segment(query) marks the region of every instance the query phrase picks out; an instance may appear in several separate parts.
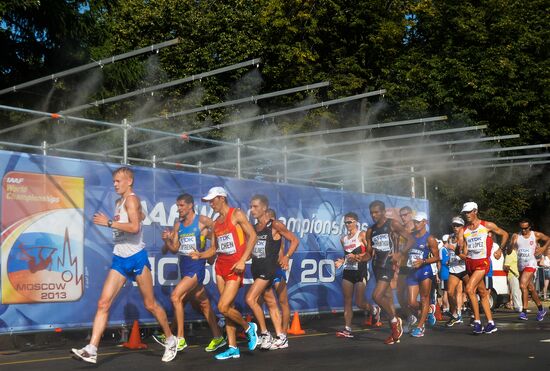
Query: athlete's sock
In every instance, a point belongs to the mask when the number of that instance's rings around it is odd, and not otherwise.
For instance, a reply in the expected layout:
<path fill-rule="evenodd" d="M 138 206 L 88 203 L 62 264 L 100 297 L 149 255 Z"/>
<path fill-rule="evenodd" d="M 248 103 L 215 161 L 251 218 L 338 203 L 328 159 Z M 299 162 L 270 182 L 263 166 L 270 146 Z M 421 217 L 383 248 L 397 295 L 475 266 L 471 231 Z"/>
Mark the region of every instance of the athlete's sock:
<path fill-rule="evenodd" d="M 491 324 L 494 325 L 494 321 L 492 320 L 487 322 L 489 323 L 487 324 Z"/>
<path fill-rule="evenodd" d="M 262 332 L 261 331 L 261 335 L 268 335 L 269 333 L 267 330 Z"/>
<path fill-rule="evenodd" d="M 85 350 L 91 355 L 96 355 L 97 353 L 97 347 L 95 345 L 89 344 L 85 347 Z"/>
<path fill-rule="evenodd" d="M 352 332 L 352 331 L 351 327 L 345 326 L 345 330 L 351 332 Z"/>
<path fill-rule="evenodd" d="M 458 309 L 457 311 L 457 315 L 460 316 L 461 316 L 461 309 Z"/>
<path fill-rule="evenodd" d="M 542 305 L 538 305 L 537 307 L 539 311 L 542 311 L 543 310 L 543 306 Z"/>
<path fill-rule="evenodd" d="M 474 320 L 474 323 L 478 323 L 481 324 L 481 321 L 479 320 Z"/>
<path fill-rule="evenodd" d="M 527 310 L 525 308 L 521 311 L 526 314 L 527 314 Z"/>
<path fill-rule="evenodd" d="M 286 334 L 282 333 L 278 334 L 277 333 L 277 337 L 281 339 L 285 339 L 286 338 Z"/>
<path fill-rule="evenodd" d="M 173 335 L 171 335 L 168 339 L 167 337 L 166 343 L 169 344 L 173 344 L 177 342 L 177 338 Z"/>
<path fill-rule="evenodd" d="M 393 317 L 391 320 L 391 323 L 397 323 L 398 321 L 397 317 Z"/>

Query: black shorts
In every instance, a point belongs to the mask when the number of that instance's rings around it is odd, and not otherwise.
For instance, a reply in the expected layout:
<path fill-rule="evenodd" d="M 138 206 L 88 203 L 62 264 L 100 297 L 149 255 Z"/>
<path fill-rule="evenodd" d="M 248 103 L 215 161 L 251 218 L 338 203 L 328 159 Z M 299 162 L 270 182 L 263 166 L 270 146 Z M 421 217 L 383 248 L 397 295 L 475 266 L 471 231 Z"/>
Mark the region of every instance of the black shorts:
<path fill-rule="evenodd" d="M 452 275 L 460 279 L 461 280 L 468 274 L 466 273 L 468 272 L 464 271 L 459 273 L 454 273 L 450 272 L 450 275 Z"/>
<path fill-rule="evenodd" d="M 448 291 L 448 280 L 441 280 L 441 287 L 443 291 Z"/>
<path fill-rule="evenodd" d="M 395 272 L 392 266 L 388 265 L 380 267 L 375 266 L 373 269 L 376 281 L 384 281 L 389 282 L 393 279 Z"/>
<path fill-rule="evenodd" d="M 409 275 L 412 271 L 412 269 L 410 267 L 406 266 L 401 266 L 399 269 L 399 275 L 404 275 L 405 277 Z"/>
<path fill-rule="evenodd" d="M 352 270 L 344 270 L 343 273 L 342 279 L 346 280 L 354 284 L 359 282 L 363 282 L 365 283 L 365 285 L 368 280 L 368 271 L 365 266 L 365 268 L 364 269 Z"/>
<path fill-rule="evenodd" d="M 273 281 L 276 275 L 277 266 L 276 263 L 269 261 L 265 259 L 259 260 L 253 260 L 251 266 L 251 270 L 252 276 L 254 280 L 261 279 L 269 281 Z"/>

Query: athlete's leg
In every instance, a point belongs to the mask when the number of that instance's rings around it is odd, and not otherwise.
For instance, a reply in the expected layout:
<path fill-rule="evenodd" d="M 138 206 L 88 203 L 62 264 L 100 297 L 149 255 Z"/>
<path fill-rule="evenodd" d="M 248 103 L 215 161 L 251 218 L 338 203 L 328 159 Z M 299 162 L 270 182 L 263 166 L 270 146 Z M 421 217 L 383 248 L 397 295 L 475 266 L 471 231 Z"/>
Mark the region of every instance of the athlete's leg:
<path fill-rule="evenodd" d="M 208 296 L 205 288 L 201 284 L 194 289 L 193 294 L 193 301 L 194 305 L 201 311 L 206 319 L 213 336 L 217 338 L 222 336 L 222 331 L 219 326 L 217 322 L 217 318 L 214 311 L 212 310 L 211 303 Z"/>
<path fill-rule="evenodd" d="M 533 280 L 534 272 L 531 273 L 531 278 L 529 281 L 528 289 L 531 294 L 531 296 L 536 305 L 539 307 L 542 305 L 541 301 L 534 284 Z"/>
<path fill-rule="evenodd" d="M 420 303 L 418 302 L 419 286 L 417 285 L 409 285 L 408 288 L 408 305 L 411 310 L 412 314 L 416 316 L 417 315 L 420 308 Z"/>
<path fill-rule="evenodd" d="M 351 328 L 351 324 L 353 316 L 353 311 L 352 304 L 354 285 L 353 283 L 345 279 L 342 279 L 342 288 L 344 299 L 344 314 L 345 326 Z"/>
<path fill-rule="evenodd" d="M 117 271 L 111 269 L 108 274 L 104 283 L 101 295 L 97 304 L 97 309 L 93 324 L 92 335 L 90 340 L 90 344 L 98 347 L 101 338 L 106 327 L 110 308 L 114 300 L 127 279 Z"/>
<path fill-rule="evenodd" d="M 411 314 L 409 310 L 408 301 L 408 291 L 409 293 L 406 277 L 407 279 L 407 275 L 400 273 L 397 278 L 397 296 L 399 304 L 400 305 L 402 314 L 406 318 Z"/>
<path fill-rule="evenodd" d="M 184 308 L 185 304 L 184 302 L 188 300 L 190 292 L 198 285 L 197 277 L 195 274 L 193 277 L 185 276 L 183 278 L 178 284 L 175 288 L 171 295 L 171 299 L 174 309 L 177 326 L 177 337 L 184 337 Z"/>
<path fill-rule="evenodd" d="M 493 320 L 492 315 L 492 311 L 491 313 L 489 298 L 490 294 L 490 290 L 487 289 L 485 284 L 485 280 L 481 278 L 481 280 L 478 284 L 477 290 L 481 299 L 481 304 L 484 312 L 488 321 L 492 321 Z"/>
<path fill-rule="evenodd" d="M 166 312 L 161 305 L 159 305 L 154 296 L 152 276 L 151 272 L 147 266 L 145 266 L 141 274 L 136 277 L 136 282 L 138 285 L 140 292 L 142 296 L 144 305 L 147 310 L 152 313 L 155 318 L 156 318 L 166 337 L 166 338 L 170 338 L 172 334 L 167 318 Z"/>
<path fill-rule="evenodd" d="M 234 308 L 233 304 L 240 287 L 240 279 L 224 281 L 223 277 L 218 275 L 217 278 L 217 283 L 220 293 L 220 297 L 218 303 L 218 311 L 225 317 L 226 323 L 226 329 L 229 345 L 235 347 L 237 346 L 236 335 L 236 326 L 238 325 L 247 330 L 249 325 L 242 317 L 241 313 Z"/>
<path fill-rule="evenodd" d="M 458 314 L 458 287 L 460 282 L 459 278 L 451 274 L 450 274 L 447 283 L 448 281 L 448 296 L 450 311 L 453 316 L 457 316 Z"/>
<path fill-rule="evenodd" d="M 475 320 L 479 321 L 480 319 L 479 303 L 476 294 L 477 289 L 481 281 L 484 288 L 484 282 L 483 282 L 485 275 L 485 270 L 475 270 L 470 276 L 465 290 L 468 296 Z"/>
<path fill-rule="evenodd" d="M 393 298 L 389 281 L 378 280 L 373 293 L 373 298 L 376 303 L 386 312 L 391 320 L 396 317 L 395 309 L 393 305 Z"/>
<path fill-rule="evenodd" d="M 422 328 L 424 325 L 427 318 L 428 313 L 430 304 L 430 296 L 431 292 L 432 280 L 429 278 L 421 281 L 419 287 L 420 294 L 421 300 L 421 312 L 417 327 Z"/>
<path fill-rule="evenodd" d="M 281 281 L 275 284 L 275 287 L 277 294 L 282 315 L 282 331 L 286 334 L 288 330 L 290 322 L 290 309 L 289 305 L 288 298 L 287 284 L 285 280 L 281 280 Z"/>
<path fill-rule="evenodd" d="M 364 310 L 368 310 L 370 306 L 369 305 L 365 297 L 366 286 L 366 282 L 367 281 L 363 280 L 354 284 L 355 291 L 354 289 L 355 304 L 361 309 Z"/>
<path fill-rule="evenodd" d="M 272 288 L 268 287 L 263 293 L 263 298 L 268 308 L 273 326 L 276 334 L 278 336 L 285 333 L 282 331 L 281 314 L 278 307 L 276 298 Z"/>
<path fill-rule="evenodd" d="M 259 328 L 262 333 L 267 331 L 267 328 L 263 308 L 259 305 L 258 300 L 261 295 L 262 297 L 264 292 L 268 287 L 271 281 L 258 278 L 256 278 L 246 294 L 246 301 L 247 305 L 251 308 L 255 317 L 258 322 Z"/>

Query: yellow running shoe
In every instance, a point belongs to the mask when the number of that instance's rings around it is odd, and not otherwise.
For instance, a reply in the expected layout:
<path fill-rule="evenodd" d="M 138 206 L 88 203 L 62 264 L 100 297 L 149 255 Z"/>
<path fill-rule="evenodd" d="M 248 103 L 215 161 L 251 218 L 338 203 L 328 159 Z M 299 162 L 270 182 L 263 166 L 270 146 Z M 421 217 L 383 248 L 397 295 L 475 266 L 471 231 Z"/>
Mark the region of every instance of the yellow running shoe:
<path fill-rule="evenodd" d="M 205 347 L 205 351 L 208 352 L 212 352 L 220 348 L 221 347 L 226 345 L 226 341 L 224 337 L 222 335 L 221 337 L 213 338 L 207 347 Z"/>

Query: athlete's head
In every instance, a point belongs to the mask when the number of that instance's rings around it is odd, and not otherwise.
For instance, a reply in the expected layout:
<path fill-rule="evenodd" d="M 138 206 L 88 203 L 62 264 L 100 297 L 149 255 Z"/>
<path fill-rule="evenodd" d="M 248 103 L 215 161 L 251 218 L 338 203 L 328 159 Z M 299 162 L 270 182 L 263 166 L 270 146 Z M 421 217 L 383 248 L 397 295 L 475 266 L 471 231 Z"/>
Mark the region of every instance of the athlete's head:
<path fill-rule="evenodd" d="M 478 207 L 478 205 L 474 202 L 467 202 L 463 204 L 462 210 L 461 212 L 467 222 L 471 222 L 477 219 Z"/>
<path fill-rule="evenodd" d="M 416 231 L 422 231 L 425 229 L 427 222 L 427 214 L 423 212 L 417 212 L 415 216 L 413 217 L 414 229 Z"/>
<path fill-rule="evenodd" d="M 263 217 L 269 207 L 269 202 L 266 196 L 260 194 L 256 194 L 252 196 L 250 203 L 250 211 L 252 216 L 257 219 Z"/>
<path fill-rule="evenodd" d="M 355 213 L 353 212 L 349 212 L 344 215 L 344 223 L 346 227 L 347 230 L 350 231 L 357 227 L 358 217 L 359 216 Z"/>
<path fill-rule="evenodd" d="M 527 235 L 530 233 L 532 225 L 531 221 L 527 218 L 524 218 L 520 220 L 518 224 L 522 235 Z"/>
<path fill-rule="evenodd" d="M 403 206 L 399 211 L 399 215 L 403 224 L 406 225 L 411 222 L 412 218 L 412 208 L 408 206 Z"/>
<path fill-rule="evenodd" d="M 215 212 L 220 212 L 225 205 L 227 205 L 227 191 L 222 187 L 212 187 L 208 192 L 208 194 L 201 199 L 204 201 L 208 201 L 210 205 Z"/>
<path fill-rule="evenodd" d="M 453 231 L 455 234 L 456 235 L 458 233 L 459 229 L 463 227 L 465 223 L 463 219 L 459 216 L 455 216 L 457 217 L 453 217 L 451 223 Z"/>
<path fill-rule="evenodd" d="M 276 214 L 275 210 L 274 210 L 270 208 L 269 207 L 266 211 L 266 215 L 267 215 L 269 219 L 276 220 L 277 217 Z"/>
<path fill-rule="evenodd" d="M 187 193 L 183 193 L 178 196 L 177 199 L 176 203 L 180 219 L 184 219 L 189 213 L 193 212 L 194 208 L 194 201 L 193 196 Z"/>
<path fill-rule="evenodd" d="M 116 193 L 121 195 L 125 193 L 130 189 L 131 189 L 134 183 L 134 173 L 130 168 L 126 167 L 122 167 L 115 170 L 112 175 L 113 177 L 113 183 Z"/>
<path fill-rule="evenodd" d="M 377 223 L 385 218 L 386 212 L 385 206 L 384 202 L 383 202 L 379 200 L 374 200 L 376 201 L 371 202 L 369 206 L 371 217 L 373 219 L 374 223 Z"/>

